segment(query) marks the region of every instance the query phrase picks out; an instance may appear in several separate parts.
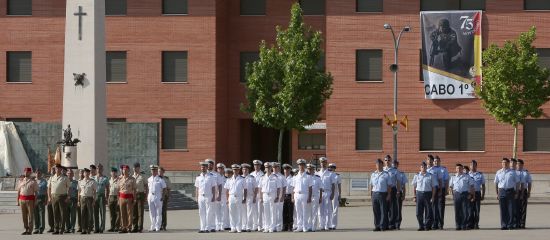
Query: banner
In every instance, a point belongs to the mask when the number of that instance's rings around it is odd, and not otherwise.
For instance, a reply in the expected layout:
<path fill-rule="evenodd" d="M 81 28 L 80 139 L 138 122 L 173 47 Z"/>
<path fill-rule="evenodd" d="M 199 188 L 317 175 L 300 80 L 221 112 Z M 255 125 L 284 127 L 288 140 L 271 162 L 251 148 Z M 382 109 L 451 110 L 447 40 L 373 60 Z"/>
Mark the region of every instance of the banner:
<path fill-rule="evenodd" d="M 481 83 L 481 56 L 482 52 L 481 27 L 482 11 L 424 11 L 420 12 L 421 20 L 422 42 L 422 70 L 424 83 L 425 99 L 452 99 L 475 98 L 474 86 Z"/>

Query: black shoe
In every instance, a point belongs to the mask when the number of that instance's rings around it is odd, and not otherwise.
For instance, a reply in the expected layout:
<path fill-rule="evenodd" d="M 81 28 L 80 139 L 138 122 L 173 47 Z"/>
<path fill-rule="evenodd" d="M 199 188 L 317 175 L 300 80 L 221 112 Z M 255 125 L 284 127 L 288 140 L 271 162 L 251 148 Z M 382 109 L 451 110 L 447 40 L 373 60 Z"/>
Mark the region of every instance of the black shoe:
<path fill-rule="evenodd" d="M 425 229 L 423 228 L 418 228 L 417 231 L 425 231 Z"/>
<path fill-rule="evenodd" d="M 61 234 L 57 231 L 55 231 L 51 233 L 53 234 L 51 235 L 57 235 Z"/>
<path fill-rule="evenodd" d="M 82 229 L 78 229 L 77 232 L 82 232 Z"/>
<path fill-rule="evenodd" d="M 474 229 L 480 229 L 479 226 L 475 226 Z"/>
<path fill-rule="evenodd" d="M 199 233 L 204 233 L 206 232 L 201 230 L 199 231 L 197 232 Z"/>
<path fill-rule="evenodd" d="M 71 233 L 71 231 L 69 230 L 65 230 L 64 233 Z"/>
<path fill-rule="evenodd" d="M 39 234 L 39 230 L 36 230 L 32 233 L 35 234 Z"/>
<path fill-rule="evenodd" d="M 25 232 L 21 233 L 21 235 L 28 235 L 28 232 L 26 230 Z"/>
<path fill-rule="evenodd" d="M 439 226 L 435 226 L 431 229 L 435 230 L 439 230 Z"/>
<path fill-rule="evenodd" d="M 380 228 L 376 228 L 372 231 L 377 232 L 382 230 Z"/>
<path fill-rule="evenodd" d="M 433 229 L 429 227 L 428 227 L 424 229 L 426 230 L 424 231 L 429 231 Z"/>
<path fill-rule="evenodd" d="M 457 231 L 459 231 L 463 229 L 458 227 L 454 229 Z"/>
<path fill-rule="evenodd" d="M 100 231 L 99 230 L 95 230 L 94 233 L 100 233 Z"/>
<path fill-rule="evenodd" d="M 217 231 L 214 229 L 213 229 L 208 232 L 214 233 Z"/>

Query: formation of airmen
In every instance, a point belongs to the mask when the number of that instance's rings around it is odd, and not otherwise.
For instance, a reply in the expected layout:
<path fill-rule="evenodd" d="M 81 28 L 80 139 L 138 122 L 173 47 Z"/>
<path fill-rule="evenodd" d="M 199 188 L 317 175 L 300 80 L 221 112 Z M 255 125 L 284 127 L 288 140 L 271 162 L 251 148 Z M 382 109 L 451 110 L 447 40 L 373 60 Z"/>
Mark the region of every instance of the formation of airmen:
<path fill-rule="evenodd" d="M 228 168 L 219 162 L 216 166 L 214 160 L 208 159 L 200 163 L 201 172 L 197 177 L 195 182 L 197 201 L 199 206 L 200 224 L 199 233 L 226 231 L 233 233 L 255 231 L 269 233 L 285 231 L 306 232 L 336 230 L 338 222 L 338 210 L 341 192 L 341 180 L 334 163 L 328 164 L 328 159 L 322 156 L 319 160 L 321 166 L 317 172 L 315 164 L 307 164 L 303 158 L 297 161 L 298 168 L 293 170 L 290 164 L 282 164 L 283 172 L 279 163 L 254 160 L 252 166 L 246 163 L 232 165 Z"/>
<path fill-rule="evenodd" d="M 291 165 L 277 163 L 254 160 L 252 164 L 233 164 L 229 167 L 210 159 L 200 162 L 201 170 L 195 181 L 196 193 L 200 218 L 200 233 L 227 231 L 233 233 L 254 231 L 268 233 L 286 231 L 307 232 L 336 230 L 338 223 L 338 211 L 341 193 L 341 179 L 333 162 L 329 164 L 327 158 L 321 157 L 319 169 L 302 158 L 296 161 L 297 168 L 293 169 Z M 21 207 L 24 229 L 23 235 L 42 234 L 46 226 L 46 211 L 48 218 L 49 232 L 55 235 L 79 232 L 83 234 L 104 233 L 106 224 L 106 207 L 110 210 L 110 228 L 107 232 L 134 233 L 143 231 L 144 206 L 147 201 L 151 223 L 149 231 L 154 232 L 166 230 L 167 217 L 166 213 L 171 181 L 164 174 L 164 170 L 156 165 L 150 165 L 151 176 L 146 180 L 139 163 L 135 163 L 132 174 L 128 165 L 119 166 L 123 174 L 118 175 L 118 168 L 112 168 L 110 177 L 103 175 L 103 165 L 81 169 L 77 178 L 72 170 L 59 165 L 54 166 L 50 176 L 47 180 L 38 169 L 33 175 L 32 168 L 26 168 L 17 186 L 17 204 Z M 450 174 L 438 156 L 429 155 L 419 166 L 420 171 L 414 175 L 411 183 L 419 231 L 444 229 L 445 200 L 447 195 L 452 196 L 454 206 L 456 230 L 479 229 L 480 206 L 485 197 L 486 185 L 484 174 L 478 171 L 477 161 L 473 160 L 468 164 L 456 163 L 454 174 Z M 400 163 L 387 155 L 383 160 L 379 159 L 375 161 L 376 170 L 370 175 L 369 187 L 374 217 L 374 231 L 400 230 L 402 218 L 401 212 L 408 182 L 407 175 L 398 169 Z M 531 193 L 532 181 L 530 173 L 525 169 L 523 159 L 503 158 L 501 162 L 502 166 L 496 173 L 494 181 L 500 208 L 501 230 L 525 228 L 527 204 Z"/>
<path fill-rule="evenodd" d="M 129 165 L 120 165 L 122 175 L 118 175 L 119 168 L 112 167 L 110 177 L 103 175 L 103 165 L 92 165 L 88 168 L 77 170 L 68 169 L 58 164 L 52 168 L 49 178 L 45 179 L 40 170 L 36 170 L 34 175 L 31 168 L 25 168 L 24 174 L 17 187 L 17 204 L 21 207 L 25 231 L 21 235 L 42 234 L 46 229 L 46 211 L 48 217 L 49 233 L 55 235 L 79 232 L 83 234 L 102 233 L 106 230 L 106 208 L 109 207 L 110 221 L 110 227 L 107 232 L 131 233 L 143 232 L 144 202 L 148 202 L 151 225 L 149 230 L 154 232 L 166 229 L 166 206 L 168 202 L 170 187 L 170 179 L 164 175 L 164 170 L 156 165 L 150 165 L 151 176 L 146 180 L 139 164 L 135 162 L 132 175 Z M 75 178 L 75 171 L 78 171 L 79 176 Z"/>

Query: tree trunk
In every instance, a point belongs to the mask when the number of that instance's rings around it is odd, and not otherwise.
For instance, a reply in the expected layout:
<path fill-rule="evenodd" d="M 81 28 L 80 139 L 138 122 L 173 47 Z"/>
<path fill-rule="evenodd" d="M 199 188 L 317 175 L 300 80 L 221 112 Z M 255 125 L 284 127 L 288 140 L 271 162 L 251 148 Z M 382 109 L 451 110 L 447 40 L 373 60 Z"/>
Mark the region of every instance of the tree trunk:
<path fill-rule="evenodd" d="M 284 129 L 280 129 L 279 132 L 278 150 L 277 159 L 280 165 L 281 163 L 282 165 L 282 153 L 283 141 Z"/>
<path fill-rule="evenodd" d="M 517 158 L 517 140 L 518 126 L 516 123 L 514 126 L 514 131 L 513 148 L 513 158 Z"/>

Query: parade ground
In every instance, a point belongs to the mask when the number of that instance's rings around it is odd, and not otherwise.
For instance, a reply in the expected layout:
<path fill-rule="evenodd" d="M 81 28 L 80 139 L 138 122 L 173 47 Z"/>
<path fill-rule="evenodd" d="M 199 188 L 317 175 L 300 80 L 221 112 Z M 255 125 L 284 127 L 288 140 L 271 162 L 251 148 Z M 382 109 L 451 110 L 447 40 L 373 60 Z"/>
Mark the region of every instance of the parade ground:
<path fill-rule="evenodd" d="M 403 223 L 400 231 L 372 232 L 372 210 L 371 206 L 350 207 L 340 208 L 339 227 L 336 231 L 327 232 L 299 233 L 286 232 L 282 233 L 234 233 L 222 232 L 202 234 L 197 233 L 199 219 L 197 210 L 191 210 L 169 211 L 168 231 L 164 232 L 150 233 L 149 232 L 128 234 L 109 233 L 85 235 L 76 234 L 56 235 L 47 234 L 26 236 L 21 236 L 22 226 L 20 214 L 0 214 L 0 235 L 2 239 L 127 239 L 153 239 L 157 240 L 170 239 L 206 239 L 210 240 L 217 239 L 231 240 L 252 239 L 313 239 L 317 240 L 328 239 L 332 240 L 357 239 L 420 239 L 424 240 L 431 239 L 478 239 L 520 239 L 525 240 L 548 239 L 550 235 L 550 221 L 548 221 L 548 213 L 550 213 L 550 204 L 530 204 L 528 208 L 527 223 L 527 229 L 521 230 L 500 230 L 498 205 L 482 205 L 480 225 L 480 230 L 454 231 L 454 208 L 448 205 L 446 209 L 445 230 L 441 231 L 417 232 L 417 225 L 414 206 L 406 206 L 403 210 Z M 144 227 L 149 228 L 148 211 L 146 213 Z"/>

